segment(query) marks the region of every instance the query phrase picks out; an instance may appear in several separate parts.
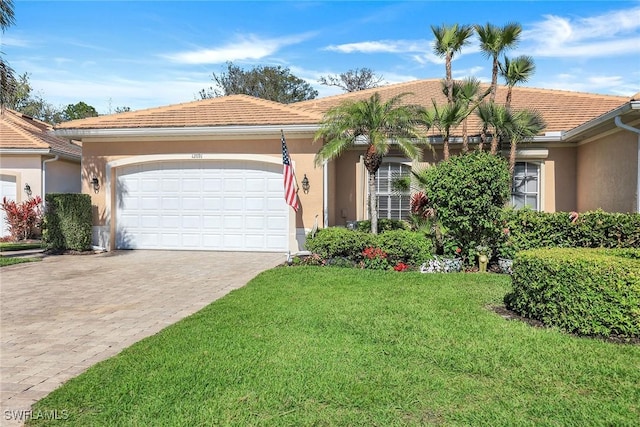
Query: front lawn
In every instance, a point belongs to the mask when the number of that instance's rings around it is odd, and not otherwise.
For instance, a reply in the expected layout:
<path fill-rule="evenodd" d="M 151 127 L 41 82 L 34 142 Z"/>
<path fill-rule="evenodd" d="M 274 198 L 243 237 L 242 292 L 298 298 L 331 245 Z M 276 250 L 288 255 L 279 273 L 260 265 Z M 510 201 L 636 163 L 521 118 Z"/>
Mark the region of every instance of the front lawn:
<path fill-rule="evenodd" d="M 333 268 L 298 267 L 273 269 L 190 317 L 138 343 L 65 384 L 34 406 L 34 412 L 67 411 L 71 425 L 174 425 L 193 426 L 216 425 L 318 425 L 322 426 L 465 425 L 517 426 L 536 425 L 635 425 L 640 417 L 640 346 L 620 345 L 566 335 L 555 330 L 534 328 L 519 321 L 507 321 L 486 307 L 492 304 L 500 304 L 509 287 L 508 275 L 402 273 Z M 51 420 L 32 420 L 29 425 L 51 424 Z"/>
<path fill-rule="evenodd" d="M 23 263 L 39 261 L 41 260 L 41 258 L 33 257 L 0 257 L 0 267 L 1 267 L 18 264 Z"/>

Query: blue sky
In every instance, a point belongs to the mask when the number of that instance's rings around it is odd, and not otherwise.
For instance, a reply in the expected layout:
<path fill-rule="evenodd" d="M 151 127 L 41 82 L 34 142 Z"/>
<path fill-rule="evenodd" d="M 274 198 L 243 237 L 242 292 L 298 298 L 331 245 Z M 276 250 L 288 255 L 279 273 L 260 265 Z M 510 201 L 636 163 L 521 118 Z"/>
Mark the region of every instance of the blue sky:
<path fill-rule="evenodd" d="M 509 56 L 524 54 L 534 57 L 538 70 L 526 86 L 629 96 L 640 91 L 640 1 L 465 1 L 349 2 L 291 1 L 233 2 L 211 1 L 180 2 L 162 1 L 63 1 L 28 1 L 14 0 L 16 23 L 1 36 L 1 50 L 18 75 L 28 71 L 33 88 L 55 107 L 83 101 L 95 107 L 102 114 L 121 106 L 138 109 L 195 100 L 199 90 L 212 85 L 211 75 L 222 71 L 227 60 L 245 68 L 260 65 L 282 65 L 310 83 L 324 96 L 342 93 L 339 89 L 318 85 L 319 76 L 365 67 L 372 69 L 389 83 L 444 76 L 444 62 L 432 53 L 432 25 L 518 22 L 524 27 L 521 43 Z M 480 53 L 475 36 L 473 42 L 458 55 L 453 64 L 454 77 L 474 76 L 484 81 L 490 81 L 491 63 Z"/>

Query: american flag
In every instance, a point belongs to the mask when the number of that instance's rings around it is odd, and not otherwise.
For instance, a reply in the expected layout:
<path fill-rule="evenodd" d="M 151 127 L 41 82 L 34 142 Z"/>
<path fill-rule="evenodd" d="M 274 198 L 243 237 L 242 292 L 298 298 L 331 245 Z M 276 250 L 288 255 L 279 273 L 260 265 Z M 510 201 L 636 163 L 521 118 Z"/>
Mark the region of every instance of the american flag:
<path fill-rule="evenodd" d="M 299 207 L 296 191 L 294 175 L 283 131 L 281 135 L 283 162 L 284 194 L 286 203 L 292 207 L 296 213 Z"/>

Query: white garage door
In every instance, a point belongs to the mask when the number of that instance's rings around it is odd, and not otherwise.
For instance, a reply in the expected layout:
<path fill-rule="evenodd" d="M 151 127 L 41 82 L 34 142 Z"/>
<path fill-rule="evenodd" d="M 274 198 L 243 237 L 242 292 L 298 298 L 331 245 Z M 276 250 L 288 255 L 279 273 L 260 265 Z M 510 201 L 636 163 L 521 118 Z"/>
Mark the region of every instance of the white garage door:
<path fill-rule="evenodd" d="M 196 250 L 264 251 L 286 251 L 288 247 L 289 206 L 284 202 L 282 171 L 282 165 L 239 161 L 213 161 L 195 160 L 164 162 L 127 166 L 120 168 L 117 174 L 116 247 L 120 249 L 173 249 Z"/>
<path fill-rule="evenodd" d="M 16 200 L 17 194 L 16 177 L 7 175 L 0 175 L 0 203 L 5 196 L 9 200 Z M 0 228 L 2 237 L 9 235 L 9 228 L 6 222 L 6 214 L 4 210 L 0 209 L 0 217 L 1 223 Z"/>

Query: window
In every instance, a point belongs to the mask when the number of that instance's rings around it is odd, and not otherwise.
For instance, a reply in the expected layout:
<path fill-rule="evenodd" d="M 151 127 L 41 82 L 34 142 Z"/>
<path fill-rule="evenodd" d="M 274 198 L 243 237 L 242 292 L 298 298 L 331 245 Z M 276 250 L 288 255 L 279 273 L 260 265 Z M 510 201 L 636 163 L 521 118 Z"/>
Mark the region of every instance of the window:
<path fill-rule="evenodd" d="M 394 189 L 393 184 L 394 180 L 409 175 L 411 170 L 410 165 L 401 163 L 387 162 L 383 162 L 376 175 L 376 193 L 379 218 L 396 219 L 408 219 L 410 212 L 410 191 L 404 192 Z"/>
<path fill-rule="evenodd" d="M 512 187 L 511 203 L 513 207 L 518 208 L 528 207 L 534 210 L 540 210 L 539 203 L 540 168 L 539 164 L 528 162 L 517 162 L 515 166 Z"/>

